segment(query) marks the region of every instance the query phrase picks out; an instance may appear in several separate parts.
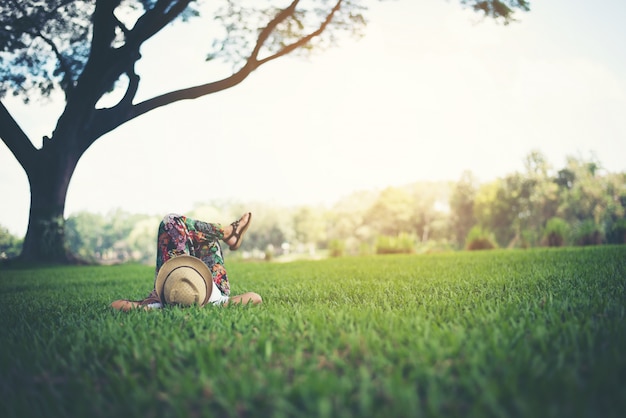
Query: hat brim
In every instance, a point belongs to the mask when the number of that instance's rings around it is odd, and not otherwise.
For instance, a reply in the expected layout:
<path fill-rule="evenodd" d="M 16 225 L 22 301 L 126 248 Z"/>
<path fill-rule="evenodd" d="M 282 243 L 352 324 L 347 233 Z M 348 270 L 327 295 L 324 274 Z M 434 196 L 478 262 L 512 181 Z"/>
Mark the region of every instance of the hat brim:
<path fill-rule="evenodd" d="M 213 287 L 212 284 L 212 273 L 206 264 L 196 257 L 188 255 L 180 255 L 171 258 L 162 265 L 157 275 L 155 282 L 155 289 L 162 304 L 166 304 L 163 293 L 164 286 L 167 279 L 172 272 L 178 268 L 183 267 L 192 268 L 197 271 L 204 280 L 206 287 L 206 296 L 204 301 L 199 306 L 203 306 L 209 301 Z"/>

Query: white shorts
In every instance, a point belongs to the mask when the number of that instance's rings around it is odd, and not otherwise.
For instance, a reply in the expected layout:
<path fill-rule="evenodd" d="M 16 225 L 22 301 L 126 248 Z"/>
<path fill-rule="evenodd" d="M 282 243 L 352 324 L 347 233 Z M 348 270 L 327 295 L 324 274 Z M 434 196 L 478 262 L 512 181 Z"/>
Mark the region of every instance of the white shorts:
<path fill-rule="evenodd" d="M 223 295 L 216 285 L 215 282 L 212 282 L 212 291 L 208 303 L 211 303 L 215 305 L 221 305 L 229 301 L 229 296 L 227 296 Z"/>
<path fill-rule="evenodd" d="M 215 282 L 212 282 L 212 290 L 211 295 L 208 302 L 215 305 L 221 305 L 229 301 L 229 296 L 222 295 L 221 291 L 216 286 Z M 152 309 L 157 309 L 162 308 L 162 304 L 158 302 L 156 303 L 149 304 L 145 306 Z"/>

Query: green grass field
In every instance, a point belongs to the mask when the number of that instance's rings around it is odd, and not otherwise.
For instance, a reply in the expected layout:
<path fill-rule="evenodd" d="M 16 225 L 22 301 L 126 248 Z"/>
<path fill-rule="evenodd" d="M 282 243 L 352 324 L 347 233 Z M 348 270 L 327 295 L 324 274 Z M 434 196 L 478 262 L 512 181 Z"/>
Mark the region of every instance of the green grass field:
<path fill-rule="evenodd" d="M 169 308 L 159 311 L 122 313 L 112 311 L 107 304 L 118 297 L 141 298 L 151 290 L 153 269 L 142 265 L 0 270 L 0 342 L 0 416 L 143 417 L 388 417 L 622 417 L 626 412 L 626 246 L 548 250 L 468 252 L 412 256 L 378 256 L 289 263 L 227 263 L 234 294 L 253 290 L 264 296 L 263 306 Z"/>

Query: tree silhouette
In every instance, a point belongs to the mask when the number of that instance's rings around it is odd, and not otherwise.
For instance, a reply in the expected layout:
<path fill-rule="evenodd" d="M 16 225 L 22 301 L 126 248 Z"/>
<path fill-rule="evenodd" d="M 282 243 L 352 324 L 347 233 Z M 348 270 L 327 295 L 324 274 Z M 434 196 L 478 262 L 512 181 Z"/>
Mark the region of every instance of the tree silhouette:
<path fill-rule="evenodd" d="M 63 216 L 68 185 L 80 158 L 97 139 L 127 122 L 155 109 L 182 100 L 194 99 L 227 89 L 241 83 L 255 70 L 266 63 L 288 54 L 335 46 L 337 37 L 343 32 L 359 35 L 366 24 L 366 1 L 338 0 L 247 1 L 223 0 L 211 10 L 216 36 L 207 45 L 207 61 L 220 59 L 233 64 L 233 71 L 228 77 L 159 95 L 139 102 L 134 102 L 141 80 L 134 67 L 141 58 L 141 45 L 173 21 L 201 18 L 202 2 L 189 0 L 3 0 L 0 10 L 0 98 L 8 94 L 21 97 L 27 104 L 34 96 L 49 96 L 55 89 L 64 92 L 65 106 L 50 138 L 44 137 L 42 147 L 38 149 L 13 118 L 4 103 L 0 102 L 0 136 L 26 172 L 30 184 L 31 198 L 28 228 L 21 255 L 25 261 L 64 262 L 73 260 L 65 245 Z M 460 0 L 461 4 L 506 23 L 511 22 L 515 10 L 529 10 L 526 0 Z M 124 90 L 123 97 L 112 107 L 98 107 L 99 100 L 116 88 Z"/>

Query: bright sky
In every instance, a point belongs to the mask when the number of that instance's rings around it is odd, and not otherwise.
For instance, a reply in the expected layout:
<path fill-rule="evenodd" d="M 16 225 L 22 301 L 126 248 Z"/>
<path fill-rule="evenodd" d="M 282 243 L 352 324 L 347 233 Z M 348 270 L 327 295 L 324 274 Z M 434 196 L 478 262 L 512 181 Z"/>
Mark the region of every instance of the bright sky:
<path fill-rule="evenodd" d="M 345 42 L 341 48 L 325 52 L 308 61 L 286 57 L 260 68 L 239 86 L 201 99 L 171 105 L 136 119 L 98 140 L 81 159 L 69 189 L 65 216 L 82 210 L 103 213 L 118 207 L 131 212 L 158 214 L 189 211 L 195 203 L 227 198 L 276 204 L 330 204 L 354 191 L 404 185 L 419 180 L 458 180 L 463 170 L 470 170 L 483 182 L 523 169 L 523 157 L 534 148 L 544 153 L 555 168 L 563 167 L 567 155 L 596 156 L 607 171 L 626 172 L 626 56 L 624 52 L 626 1 L 606 0 L 601 4 L 587 0 L 532 1 L 532 12 L 518 15 L 520 22 L 505 26 L 479 20 L 475 14 L 463 10 L 456 0 L 399 0 L 376 5 L 363 40 Z M 214 80 L 218 73 L 202 62 L 205 50 L 174 43 L 180 33 L 191 30 L 201 33 L 207 29 L 177 25 L 147 44 L 138 68 L 142 78 L 141 99 L 177 88 Z M 26 175 L 4 143 L 0 142 L 0 224 L 19 236 L 25 233 L 28 221 L 29 189 Z M 8 98 L 4 103 L 39 147 L 42 135 L 50 135 L 61 109 L 58 103 L 26 107 Z"/>

